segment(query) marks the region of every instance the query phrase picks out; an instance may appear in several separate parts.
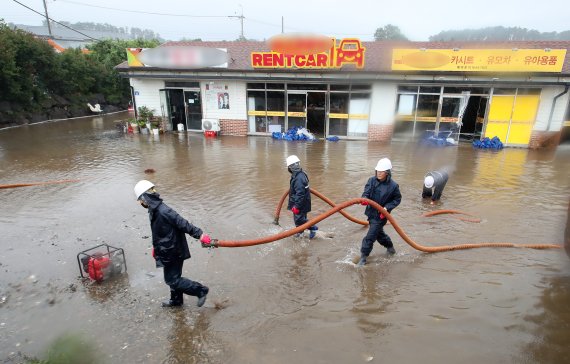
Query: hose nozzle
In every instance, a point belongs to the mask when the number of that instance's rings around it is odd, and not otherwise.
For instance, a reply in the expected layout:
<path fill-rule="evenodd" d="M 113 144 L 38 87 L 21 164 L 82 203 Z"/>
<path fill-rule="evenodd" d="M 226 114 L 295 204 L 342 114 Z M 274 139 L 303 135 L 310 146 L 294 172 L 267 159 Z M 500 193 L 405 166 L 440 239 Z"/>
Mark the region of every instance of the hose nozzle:
<path fill-rule="evenodd" d="M 204 248 L 217 248 L 218 246 L 218 239 L 210 239 L 212 240 L 208 243 L 201 242 L 201 246 Z"/>

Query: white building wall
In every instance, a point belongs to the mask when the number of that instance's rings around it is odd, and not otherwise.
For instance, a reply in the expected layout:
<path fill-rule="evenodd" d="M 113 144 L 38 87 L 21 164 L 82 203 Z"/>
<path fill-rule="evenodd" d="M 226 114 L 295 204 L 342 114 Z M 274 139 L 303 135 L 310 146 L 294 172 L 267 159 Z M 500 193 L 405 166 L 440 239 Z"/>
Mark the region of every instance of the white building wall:
<path fill-rule="evenodd" d="M 238 81 L 217 81 L 204 81 L 200 83 L 202 99 L 203 118 L 238 120 L 247 120 L 246 89 L 246 82 Z M 229 101 L 229 109 L 224 109 L 219 96 L 227 94 Z"/>
<path fill-rule="evenodd" d="M 542 89 L 540 102 L 535 123 L 533 129 L 537 131 L 546 131 L 554 97 L 564 91 L 564 86 L 557 86 L 555 87 L 545 87 Z M 568 104 L 570 91 L 568 93 L 558 98 L 555 106 L 549 131 L 559 131 L 561 130 L 564 119 L 566 108 Z"/>
<path fill-rule="evenodd" d="M 131 86 L 134 88 L 134 95 L 137 108 L 143 106 L 145 106 L 152 110 L 153 110 L 155 116 L 161 115 L 161 110 L 160 97 L 159 90 L 164 88 L 165 84 L 164 80 L 148 79 L 141 79 L 131 78 L 130 81 Z"/>
<path fill-rule="evenodd" d="M 394 123 L 397 97 L 397 83 L 392 83 L 383 82 L 381 83 L 374 83 L 372 87 L 372 100 L 370 114 L 370 124 L 385 125 L 389 125 Z"/>

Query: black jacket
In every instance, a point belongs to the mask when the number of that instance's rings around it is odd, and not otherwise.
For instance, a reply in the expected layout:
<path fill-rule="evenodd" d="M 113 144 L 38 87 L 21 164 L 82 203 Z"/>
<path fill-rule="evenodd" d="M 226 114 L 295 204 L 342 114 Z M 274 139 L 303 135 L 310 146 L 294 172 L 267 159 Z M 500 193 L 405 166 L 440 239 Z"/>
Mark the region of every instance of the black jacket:
<path fill-rule="evenodd" d="M 145 192 L 144 197 L 149 206 L 148 210 L 152 234 L 152 239 L 157 268 L 172 262 L 189 259 L 191 256 L 185 234 L 188 234 L 198 240 L 202 234 L 202 230 L 194 226 L 181 216 L 175 211 L 164 203 L 157 193 L 150 194 Z"/>
<path fill-rule="evenodd" d="M 441 198 L 443 190 L 448 180 L 448 172 L 441 170 L 443 171 L 432 171 L 427 173 L 424 178 L 431 175 L 434 179 L 434 184 L 432 188 L 427 188 L 423 185 L 422 198 L 430 197 L 434 201 L 438 200 Z M 433 193 L 431 192 L 433 188 Z"/>
<path fill-rule="evenodd" d="M 309 180 L 307 174 L 303 170 L 294 171 L 291 175 L 290 182 L 288 209 L 289 211 L 294 206 L 298 208 L 301 213 L 306 213 L 311 211 L 311 196 L 309 184 Z"/>
<path fill-rule="evenodd" d="M 386 179 L 382 182 L 381 182 L 374 176 L 369 179 L 366 184 L 363 193 L 361 197 L 370 199 L 376 202 L 385 208 L 389 212 L 399 205 L 402 197 L 399 189 L 399 185 L 388 175 Z M 369 220 L 374 219 L 380 221 L 379 212 L 371 206 L 366 207 L 365 213 Z"/>

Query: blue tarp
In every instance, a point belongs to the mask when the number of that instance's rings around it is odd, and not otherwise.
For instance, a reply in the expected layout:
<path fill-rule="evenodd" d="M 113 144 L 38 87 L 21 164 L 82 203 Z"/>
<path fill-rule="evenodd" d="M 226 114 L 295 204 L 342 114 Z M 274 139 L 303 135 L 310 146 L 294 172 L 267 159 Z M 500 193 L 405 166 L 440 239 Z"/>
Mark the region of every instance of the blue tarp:
<path fill-rule="evenodd" d="M 278 132 L 272 132 L 272 138 L 274 139 L 292 141 L 317 141 L 318 139 L 313 136 L 304 128 L 292 127 L 288 131 L 284 133 Z"/>
<path fill-rule="evenodd" d="M 477 140 L 473 141 L 473 147 L 483 149 L 503 149 L 503 144 L 497 136 L 496 136 L 491 139 L 487 137 L 482 140 Z"/>

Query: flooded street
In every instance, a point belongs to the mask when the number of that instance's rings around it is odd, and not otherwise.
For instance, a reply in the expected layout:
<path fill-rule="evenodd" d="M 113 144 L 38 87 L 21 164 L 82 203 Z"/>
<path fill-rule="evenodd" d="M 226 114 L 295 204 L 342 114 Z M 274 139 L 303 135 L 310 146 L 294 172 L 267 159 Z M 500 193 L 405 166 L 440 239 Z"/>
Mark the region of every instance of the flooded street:
<path fill-rule="evenodd" d="M 170 293 L 150 255 L 151 235 L 147 212 L 136 202 L 132 187 L 142 178 L 153 181 L 165 202 L 214 238 L 228 240 L 252 239 L 274 234 L 294 226 L 291 212 L 282 210 L 279 227 L 271 223 L 278 200 L 290 184 L 284 158 L 291 154 L 298 155 L 313 187 L 337 203 L 360 196 L 380 157 L 392 159 L 394 180 L 399 183 L 403 198 L 393 215 L 408 235 L 418 243 L 430 246 L 485 242 L 563 244 L 569 197 L 570 145 L 564 145 L 553 151 L 531 151 L 526 149 L 476 150 L 469 143 L 458 147 L 430 148 L 395 142 L 389 145 L 359 141 L 319 142 L 310 143 L 278 141 L 263 137 L 233 137 L 205 138 L 200 134 L 126 135 L 114 123 L 126 114 L 0 130 L 0 184 L 80 179 L 74 183 L 3 189 L 0 217 L 0 361 L 9 363 L 43 355 L 51 342 L 64 333 L 78 335 L 92 343 L 104 363 L 361 363 L 369 362 L 422 363 L 561 363 L 570 361 L 570 261 L 563 250 L 488 248 L 427 254 L 412 249 L 391 227 L 387 227 L 398 254 L 387 257 L 385 249 L 376 243 L 367 267 L 355 267 L 353 262 L 367 229 L 337 214 L 319 223 L 320 230 L 334 235 L 333 239 L 288 238 L 274 243 L 244 248 L 203 249 L 196 240 L 189 238 L 192 258 L 185 262 L 184 275 L 211 288 L 205 307 L 197 308 L 195 297 L 186 297 L 184 309 L 163 309 L 159 302 Z M 93 284 L 80 280 L 76 254 L 101 243 L 125 249 L 128 273 L 115 281 Z M 420 198 L 424 173 L 445 166 L 452 171 L 440 204 L 434 207 Z M 463 222 L 448 215 L 425 218 L 422 213 L 436 209 L 458 209 L 482 218 L 481 223 Z M 314 196 L 310 218 L 330 208 Z M 346 211 L 364 220 L 363 206 L 352 206 Z"/>

